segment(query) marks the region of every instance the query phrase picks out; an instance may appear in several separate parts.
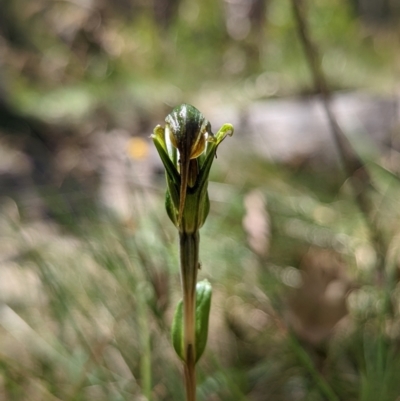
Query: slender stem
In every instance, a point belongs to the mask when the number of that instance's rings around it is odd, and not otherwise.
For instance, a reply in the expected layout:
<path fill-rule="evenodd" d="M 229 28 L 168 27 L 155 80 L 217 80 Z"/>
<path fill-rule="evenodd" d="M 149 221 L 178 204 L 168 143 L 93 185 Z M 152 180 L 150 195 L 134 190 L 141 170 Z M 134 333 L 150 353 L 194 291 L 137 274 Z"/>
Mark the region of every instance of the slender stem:
<path fill-rule="evenodd" d="M 195 364 L 193 363 L 185 363 L 184 366 L 185 381 L 186 393 L 186 397 L 187 401 L 195 401 L 196 399 L 196 379 Z"/>
<path fill-rule="evenodd" d="M 186 392 L 187 401 L 195 401 L 196 397 L 195 350 L 195 319 L 196 297 L 196 287 L 199 253 L 199 231 L 192 233 L 180 232 L 180 256 L 181 282 L 183 294 L 183 313 L 184 335 L 184 340 L 185 360 L 184 365 Z"/>

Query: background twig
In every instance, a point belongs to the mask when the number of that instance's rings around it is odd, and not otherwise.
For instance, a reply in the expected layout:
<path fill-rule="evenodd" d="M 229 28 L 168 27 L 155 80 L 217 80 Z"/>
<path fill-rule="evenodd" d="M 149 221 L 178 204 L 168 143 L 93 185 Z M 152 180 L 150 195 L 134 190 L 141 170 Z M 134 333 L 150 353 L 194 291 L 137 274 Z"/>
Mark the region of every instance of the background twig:
<path fill-rule="evenodd" d="M 317 46 L 312 42 L 308 26 L 304 8 L 304 2 L 300 0 L 291 0 L 294 18 L 296 22 L 298 35 L 301 41 L 312 76 L 315 91 L 320 94 L 323 107 L 329 123 L 330 129 L 343 165 L 346 176 L 349 180 L 358 206 L 363 215 L 370 230 L 371 239 L 377 255 L 376 269 L 377 267 L 377 279 L 378 283 L 383 283 L 385 278 L 385 270 L 387 246 L 382 232 L 377 223 L 373 206 L 368 195 L 368 191 L 372 188 L 370 176 L 363 163 L 356 153 L 340 126 L 331 108 L 331 92 L 321 65 L 321 60 Z"/>

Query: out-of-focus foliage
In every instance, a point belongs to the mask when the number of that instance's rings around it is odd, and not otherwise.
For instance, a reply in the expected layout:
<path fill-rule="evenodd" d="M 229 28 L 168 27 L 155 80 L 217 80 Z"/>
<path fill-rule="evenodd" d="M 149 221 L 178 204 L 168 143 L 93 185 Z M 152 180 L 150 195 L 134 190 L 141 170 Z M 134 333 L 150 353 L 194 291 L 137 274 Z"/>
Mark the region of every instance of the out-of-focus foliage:
<path fill-rule="evenodd" d="M 126 121 L 131 103 L 146 110 L 157 108 L 163 102 L 172 105 L 178 104 L 191 93 L 199 93 L 216 88 L 234 101 L 250 100 L 307 90 L 309 75 L 294 28 L 289 2 L 271 1 L 234 2 L 228 1 L 129 1 L 113 2 L 40 0 L 33 2 L 22 0 L 5 0 L 2 5 L 1 46 L 2 51 L 1 78 L 6 92 L 19 107 L 46 118 L 81 117 L 97 107 L 105 105 L 120 120 Z M 375 28 L 359 19 L 349 1 L 343 0 L 310 2 L 308 14 L 314 39 L 324 48 L 323 65 L 333 83 L 340 88 L 369 87 L 390 89 L 392 84 L 391 63 L 396 58 L 393 50 L 396 39 L 395 29 L 385 27 Z"/>
<path fill-rule="evenodd" d="M 303 400 L 392 401 L 400 394 L 399 317 L 399 186 L 398 124 L 393 116 L 392 133 L 380 154 L 364 135 L 365 159 L 374 190 L 370 201 L 388 246 L 385 272 L 377 274 L 375 242 L 346 179 L 332 162 L 335 151 L 318 156 L 299 153 L 279 165 L 253 153 L 275 126 L 252 136 L 247 136 L 246 106 L 252 102 L 313 91 L 288 1 L 138 0 L 98 1 L 2 0 L 0 20 L 0 400 L 30 401 L 75 400 L 183 400 L 180 366 L 173 352 L 169 331 L 179 291 L 178 259 L 173 227 L 166 216 L 163 203 L 165 184 L 158 176 L 146 138 L 172 107 L 184 101 L 195 103 L 207 117 L 213 115 L 235 124 L 237 143 L 222 154 L 210 177 L 211 214 L 201 233 L 201 279 L 207 278 L 213 285 L 208 347 L 199 365 L 199 400 L 299 401 Z M 398 8 L 395 2 L 331 0 L 306 1 L 312 39 L 320 46 L 324 70 L 334 89 L 365 89 L 391 95 L 398 78 Z M 287 117 L 300 118 L 304 109 L 287 108 Z M 364 134 L 355 115 L 351 115 L 354 132 Z M 289 120 L 299 130 L 309 125 Z M 384 3 L 393 9 L 378 8 Z"/>

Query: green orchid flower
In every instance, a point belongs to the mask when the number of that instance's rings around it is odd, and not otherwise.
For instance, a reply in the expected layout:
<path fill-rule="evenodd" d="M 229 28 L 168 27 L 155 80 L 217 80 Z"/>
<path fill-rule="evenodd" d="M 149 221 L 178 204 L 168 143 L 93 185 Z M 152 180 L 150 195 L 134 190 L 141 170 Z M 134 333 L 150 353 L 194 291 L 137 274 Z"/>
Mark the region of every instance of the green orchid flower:
<path fill-rule="evenodd" d="M 172 326 L 172 342 L 176 352 L 184 364 L 186 394 L 187 401 L 196 401 L 196 383 L 195 366 L 204 351 L 206 345 L 208 332 L 208 323 L 211 301 L 211 284 L 207 281 L 197 282 L 197 274 L 199 266 L 199 230 L 206 220 L 210 206 L 207 189 L 210 170 L 219 145 L 227 135 L 233 135 L 233 126 L 225 123 L 214 136 L 211 130 L 211 125 L 195 107 L 187 104 L 182 104 L 172 110 L 165 120 L 165 127 L 156 126 L 153 133 L 152 138 L 165 168 L 167 185 L 166 202 L 167 213 L 173 223 L 179 230 L 180 268 L 183 298 L 178 305 Z"/>
<path fill-rule="evenodd" d="M 226 136 L 233 134 L 233 126 L 229 124 L 224 124 L 214 137 L 211 131 L 211 126 L 199 110 L 188 104 L 182 104 L 174 109 L 165 119 L 165 128 L 158 125 L 154 129 L 152 138 L 166 170 L 167 186 L 166 206 L 167 212 L 171 220 L 178 229 L 187 233 L 196 231 L 204 224 L 209 210 L 209 202 L 207 190 L 209 173 L 218 146 Z"/>

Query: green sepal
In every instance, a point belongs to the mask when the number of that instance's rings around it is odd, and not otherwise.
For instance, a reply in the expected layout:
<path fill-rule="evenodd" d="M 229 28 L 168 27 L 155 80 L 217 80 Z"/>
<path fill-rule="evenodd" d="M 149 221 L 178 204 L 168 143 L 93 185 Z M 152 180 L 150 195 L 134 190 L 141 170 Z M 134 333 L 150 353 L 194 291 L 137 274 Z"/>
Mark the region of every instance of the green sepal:
<path fill-rule="evenodd" d="M 169 178 L 175 185 L 179 186 L 181 178 L 179 173 L 173 162 L 170 157 L 167 151 L 167 145 L 164 137 L 165 129 L 158 125 L 154 129 L 151 137 L 156 148 L 158 152 L 167 174 Z"/>
<path fill-rule="evenodd" d="M 212 140 L 208 143 L 206 151 L 203 155 L 200 156 L 200 165 L 199 178 L 194 188 L 192 188 L 196 191 L 202 191 L 204 186 L 208 181 L 209 174 L 213 160 L 216 154 L 217 149 L 220 143 L 224 140 L 227 135 L 232 136 L 234 131 L 233 125 L 229 124 L 224 124 L 215 135 Z"/>
<path fill-rule="evenodd" d="M 178 226 L 178 222 L 176 210 L 177 210 L 175 206 L 174 207 L 174 202 L 172 201 L 170 191 L 167 190 L 166 193 L 165 202 L 165 206 L 167 213 L 167 214 L 172 222 L 176 227 Z"/>
<path fill-rule="evenodd" d="M 195 332 L 196 336 L 195 353 L 195 361 L 198 362 L 204 351 L 207 343 L 209 318 L 212 294 L 212 287 L 208 280 L 204 280 L 196 284 L 196 303 Z M 171 329 L 171 334 L 173 346 L 178 356 L 184 361 L 185 359 L 184 347 L 183 318 L 183 302 L 181 299 L 177 305 Z"/>
<path fill-rule="evenodd" d="M 199 227 L 201 228 L 205 222 L 210 210 L 210 203 L 209 199 L 208 192 L 206 192 L 201 212 L 202 212 L 200 223 Z"/>
<path fill-rule="evenodd" d="M 193 191 L 193 188 L 188 188 L 186 196 L 186 200 L 182 223 L 180 229 L 184 232 L 188 233 L 192 233 L 200 229 L 203 225 L 207 217 L 210 208 L 210 204 L 206 186 L 203 186 L 202 191 Z"/>

